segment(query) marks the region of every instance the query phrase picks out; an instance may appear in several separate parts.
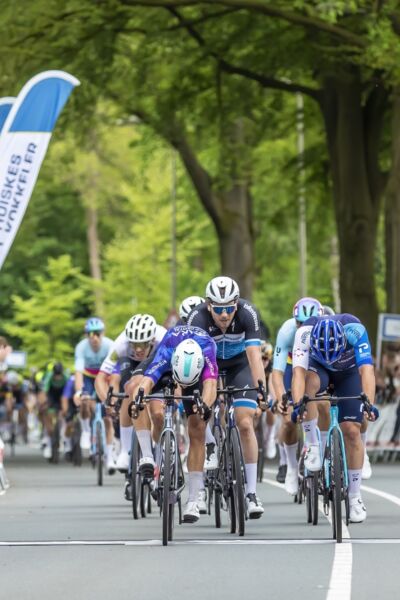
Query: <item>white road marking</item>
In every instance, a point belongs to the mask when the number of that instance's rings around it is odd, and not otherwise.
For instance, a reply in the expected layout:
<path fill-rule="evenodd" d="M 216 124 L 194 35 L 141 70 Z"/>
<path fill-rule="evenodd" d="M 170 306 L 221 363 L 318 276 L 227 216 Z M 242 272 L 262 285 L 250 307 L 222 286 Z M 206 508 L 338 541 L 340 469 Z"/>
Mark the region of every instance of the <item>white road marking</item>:
<path fill-rule="evenodd" d="M 351 600 L 352 566 L 352 547 L 351 543 L 335 543 L 335 550 L 330 580 L 326 600 Z M 346 524 L 342 520 L 342 539 L 350 541 L 350 534 Z M 270 479 L 263 480 L 270 485 L 284 489 L 284 485 Z M 331 515 L 325 515 L 322 502 L 320 500 L 319 505 L 319 509 L 332 525 Z M 264 469 L 264 472 L 271 472 L 271 469 Z"/>
<path fill-rule="evenodd" d="M 362 485 L 361 490 L 365 491 L 383 498 L 399 506 L 400 506 L 400 498 L 394 495 L 390 494 L 369 486 Z"/>
<path fill-rule="evenodd" d="M 337 548 L 350 547 L 355 544 L 389 544 L 400 545 L 400 538 L 386 539 L 372 539 L 344 539 L 343 544 L 338 544 L 332 539 L 228 539 L 210 540 L 204 539 L 176 540 L 171 542 L 167 545 L 177 546 L 212 545 L 264 546 L 291 545 L 335 545 Z M 57 541 L 6 541 L 0 542 L 0 547 L 36 547 L 57 546 L 61 547 L 70 546 L 143 546 L 149 547 L 162 546 L 161 540 L 87 540 L 59 540 Z"/>

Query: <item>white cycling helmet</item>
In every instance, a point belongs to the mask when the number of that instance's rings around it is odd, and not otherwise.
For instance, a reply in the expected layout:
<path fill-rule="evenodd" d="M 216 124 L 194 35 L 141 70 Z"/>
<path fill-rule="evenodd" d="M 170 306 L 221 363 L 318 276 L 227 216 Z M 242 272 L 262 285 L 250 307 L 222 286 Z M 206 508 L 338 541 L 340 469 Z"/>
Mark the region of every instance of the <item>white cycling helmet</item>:
<path fill-rule="evenodd" d="M 125 332 L 129 341 L 135 343 L 148 342 L 154 339 L 157 325 L 154 317 L 148 314 L 137 314 L 132 316 L 126 325 Z"/>
<path fill-rule="evenodd" d="M 18 385 L 20 381 L 20 377 L 16 371 L 10 370 L 6 373 L 7 382 L 9 385 L 14 386 Z"/>
<path fill-rule="evenodd" d="M 229 277 L 222 276 L 214 278 L 207 284 L 206 291 L 206 297 L 213 302 L 220 304 L 228 304 L 237 300 L 240 294 L 238 285 L 234 280 Z"/>
<path fill-rule="evenodd" d="M 201 348 L 197 342 L 191 339 L 186 339 L 179 343 L 175 349 L 171 358 L 171 364 L 174 380 L 179 384 L 186 386 L 190 386 L 197 382 L 204 367 L 204 357 Z"/>
<path fill-rule="evenodd" d="M 204 298 L 197 296 L 189 296 L 182 301 L 179 307 L 179 315 L 181 319 L 186 319 L 192 310 L 198 305 L 204 302 Z"/>

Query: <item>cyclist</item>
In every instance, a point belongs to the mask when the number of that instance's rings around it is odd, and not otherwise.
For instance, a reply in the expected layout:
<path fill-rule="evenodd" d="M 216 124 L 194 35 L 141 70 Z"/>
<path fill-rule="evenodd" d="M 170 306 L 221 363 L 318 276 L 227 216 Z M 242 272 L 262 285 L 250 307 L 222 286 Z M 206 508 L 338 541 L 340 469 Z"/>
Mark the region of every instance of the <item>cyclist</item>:
<path fill-rule="evenodd" d="M 204 489 L 203 470 L 205 455 L 205 435 L 206 423 L 212 414 L 210 408 L 215 401 L 216 395 L 218 372 L 216 361 L 216 347 L 212 338 L 202 329 L 196 327 L 176 326 L 167 332 L 152 360 L 147 362 L 143 378 L 130 389 L 131 398 L 135 397 L 139 387 L 143 388 L 146 394 L 156 391 L 160 391 L 160 400 L 162 401 L 162 387 L 159 383 L 163 376 L 170 372 L 175 382 L 183 389 L 185 395 L 191 395 L 197 386 L 201 389 L 204 408 L 204 413 L 201 418 L 196 413 L 196 407 L 193 402 L 183 400 L 184 409 L 188 419 L 189 451 L 187 463 L 189 484 L 189 496 L 183 514 L 184 522 L 192 523 L 197 521 L 200 515 L 198 501 Z M 161 419 L 163 424 L 163 403 L 156 400 L 150 403 L 150 414 L 154 424 Z M 145 456 L 150 454 L 151 447 L 145 448 L 139 438 L 142 452 Z M 154 441 L 158 443 L 158 436 Z"/>
<path fill-rule="evenodd" d="M 275 396 L 282 419 L 279 435 L 280 463 L 276 478 L 278 482 L 285 483 L 285 490 L 292 495 L 296 495 L 298 490 L 298 466 L 297 459 L 298 437 L 297 426 L 292 423 L 290 416 L 291 408 L 287 409 L 283 401 L 284 395 L 291 389 L 292 369 L 292 349 L 297 329 L 310 317 L 322 315 L 322 306 L 317 299 L 310 297 L 305 297 L 298 300 L 293 308 L 292 318 L 285 321 L 278 332 L 275 346 L 272 375 L 272 380 Z"/>
<path fill-rule="evenodd" d="M 188 316 L 194 308 L 200 304 L 204 303 L 204 298 L 197 296 L 189 296 L 184 299 L 181 303 L 179 307 L 179 315 L 180 319 L 176 325 L 182 325 L 186 324 Z"/>
<path fill-rule="evenodd" d="M 276 415 L 271 411 L 267 411 L 265 417 L 265 423 L 263 445 L 264 443 L 267 458 L 272 459 L 276 457 L 276 445 L 275 441 L 276 431 Z M 272 381 L 271 380 L 272 367 L 273 347 L 271 343 L 263 340 L 261 343 L 261 354 L 266 380 L 266 390 L 268 395 L 274 397 Z M 260 419 L 264 419 L 263 415 L 261 415 Z"/>
<path fill-rule="evenodd" d="M 112 344 L 112 340 L 104 335 L 105 326 L 103 321 L 97 317 L 90 317 L 86 322 L 84 328 L 85 338 L 78 343 L 75 349 L 75 387 L 74 402 L 80 409 L 80 413 L 82 432 L 80 444 L 82 449 L 89 450 L 91 447 L 91 437 L 90 424 L 91 408 L 88 402 L 85 398 L 94 394 L 94 382 L 101 365 L 108 353 Z M 105 421 L 107 433 L 107 445 L 112 444 L 113 434 L 112 424 L 111 421 Z"/>
<path fill-rule="evenodd" d="M 337 396 L 358 396 L 362 391 L 373 404 L 375 395 L 375 377 L 370 344 L 366 327 L 353 315 L 344 313 L 331 316 L 312 317 L 297 331 L 293 348 L 293 372 L 292 391 L 294 402 L 299 402 L 305 393 L 311 397 L 333 385 Z M 364 417 L 358 400 L 341 400 L 339 404 L 339 421 L 344 436 L 349 473 L 350 522 L 363 522 L 366 518 L 366 511 L 360 491 L 364 451 L 360 433 L 361 424 Z M 310 471 L 318 471 L 321 467 L 321 457 L 316 429 L 317 421 L 317 410 L 315 402 L 309 402 L 303 423 L 307 450 L 305 456 L 305 466 Z M 370 419 L 374 420 L 375 416 L 371 415 Z"/>
<path fill-rule="evenodd" d="M 162 326 L 157 324 L 155 319 L 152 315 L 139 313 L 132 316 L 125 328 L 113 343 L 101 366 L 95 382 L 97 394 L 101 400 L 105 401 L 109 385 L 109 378 L 119 364 L 121 378 L 120 385 L 122 389 L 132 379 L 137 381 L 141 376 L 143 371 L 139 370 L 139 365 L 154 352 L 166 333 L 166 329 Z M 119 470 L 124 472 L 128 470 L 129 464 L 129 455 L 133 430 L 132 421 L 128 413 L 129 400 L 124 400 L 121 406 L 120 415 L 120 430 L 121 450 L 116 465 Z M 150 421 L 146 411 L 143 411 L 135 425 L 136 432 L 139 440 L 147 448 L 151 443 Z M 148 464 L 154 465 L 152 453 L 147 453 L 142 457 L 140 466 L 145 471 Z M 126 487 L 126 497 L 128 492 Z"/>
<path fill-rule="evenodd" d="M 39 399 L 42 415 L 42 421 L 44 429 L 43 444 L 43 454 L 44 458 L 51 458 L 52 454 L 51 443 L 51 437 L 53 433 L 54 421 L 52 417 L 52 413 L 60 414 L 61 410 L 61 398 L 63 389 L 69 377 L 69 372 L 66 370 L 61 362 L 56 362 L 48 365 L 40 385 L 41 391 L 39 395 Z"/>
<path fill-rule="evenodd" d="M 3 412 L 8 422 L 8 429 L 9 439 L 13 438 L 13 430 L 16 437 L 18 425 L 22 425 L 24 441 L 27 441 L 27 410 L 26 405 L 28 388 L 23 379 L 15 370 L 9 370 L 1 374 L 0 389 L 0 405 L 4 400 L 4 408 Z M 16 412 L 16 420 L 14 420 L 14 409 Z"/>
<path fill-rule="evenodd" d="M 215 450 L 216 446 L 216 441 L 214 436 L 212 433 L 211 428 L 209 423 L 207 423 L 206 432 L 206 455 L 204 467 L 205 470 L 212 470 L 218 468 L 218 458 Z M 176 325 L 182 325 L 186 324 L 188 316 L 193 309 L 199 305 L 205 302 L 205 299 L 199 296 L 190 296 L 185 298 L 180 305 L 179 310 L 180 319 Z M 204 498 L 199 500 L 198 505 L 199 503 L 200 514 L 206 514 L 207 510 L 206 501 L 206 494 L 204 490 Z"/>
<path fill-rule="evenodd" d="M 256 308 L 248 301 L 239 297 L 240 293 L 237 283 L 229 277 L 221 276 L 210 280 L 206 288 L 206 302 L 193 310 L 188 319 L 188 325 L 202 328 L 213 338 L 217 345 L 217 360 L 219 369 L 226 372 L 226 384 L 242 388 L 256 386 L 259 379 L 263 382 L 265 389 L 265 374 L 260 351 L 260 319 Z M 264 511 L 261 502 L 256 495 L 258 446 L 254 428 L 254 417 L 258 404 L 257 392 L 241 392 L 235 395 L 234 403 L 235 417 L 240 434 L 243 450 L 246 474 L 246 501 L 249 519 L 260 518 Z"/>

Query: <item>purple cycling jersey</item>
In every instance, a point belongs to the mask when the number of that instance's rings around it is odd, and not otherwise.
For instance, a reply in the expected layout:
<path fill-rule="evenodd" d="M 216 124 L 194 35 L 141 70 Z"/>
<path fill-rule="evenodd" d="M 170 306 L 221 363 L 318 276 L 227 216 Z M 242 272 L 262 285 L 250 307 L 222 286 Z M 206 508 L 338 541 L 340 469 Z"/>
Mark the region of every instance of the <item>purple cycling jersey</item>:
<path fill-rule="evenodd" d="M 176 326 L 169 330 L 162 340 L 153 359 L 144 372 L 144 376 L 150 377 L 156 384 L 165 373 L 171 370 L 171 358 L 176 347 L 185 339 L 191 339 L 197 342 L 201 348 L 203 352 L 205 363 L 201 376 L 201 381 L 208 379 L 218 379 L 218 369 L 216 359 L 216 345 L 212 338 L 203 330 L 197 327 L 181 326 Z"/>

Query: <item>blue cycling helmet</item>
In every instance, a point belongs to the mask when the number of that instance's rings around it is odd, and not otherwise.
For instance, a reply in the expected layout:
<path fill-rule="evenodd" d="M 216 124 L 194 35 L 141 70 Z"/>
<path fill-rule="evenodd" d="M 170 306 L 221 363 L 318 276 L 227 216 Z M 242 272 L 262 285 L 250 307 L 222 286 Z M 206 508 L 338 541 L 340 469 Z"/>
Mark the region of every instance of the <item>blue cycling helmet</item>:
<path fill-rule="evenodd" d="M 297 321 L 302 323 L 311 317 L 315 317 L 322 316 L 323 310 L 321 303 L 317 299 L 310 297 L 305 297 L 298 300 L 293 309 L 293 316 Z"/>
<path fill-rule="evenodd" d="M 104 323 L 100 318 L 94 317 L 90 317 L 86 322 L 84 328 L 85 333 L 99 332 L 104 331 L 105 327 Z"/>
<path fill-rule="evenodd" d="M 318 359 L 323 361 L 328 364 L 331 364 L 338 360 L 344 351 L 346 346 L 346 338 L 343 325 L 338 321 L 328 317 L 325 317 L 318 320 L 311 332 L 310 341 L 313 355 Z"/>

